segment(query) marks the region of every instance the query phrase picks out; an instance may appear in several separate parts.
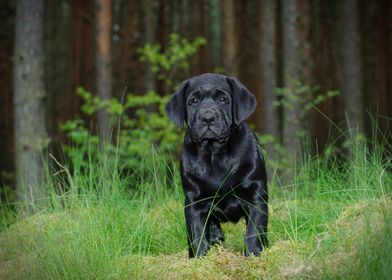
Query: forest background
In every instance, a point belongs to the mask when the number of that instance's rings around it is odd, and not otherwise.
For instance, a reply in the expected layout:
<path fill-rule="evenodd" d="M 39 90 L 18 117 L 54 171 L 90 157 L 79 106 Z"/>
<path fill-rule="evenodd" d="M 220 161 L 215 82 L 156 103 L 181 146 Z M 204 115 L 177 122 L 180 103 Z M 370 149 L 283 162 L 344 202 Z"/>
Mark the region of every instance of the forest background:
<path fill-rule="evenodd" d="M 392 1 L 384 0 L 297 0 L 198 0 L 112 0 L 0 0 L 0 278 L 9 279 L 134 279 L 222 279 L 298 278 L 333 279 L 390 279 L 392 264 L 392 144 L 391 122 L 392 104 Z M 181 80 L 206 72 L 219 73 L 236 77 L 256 96 L 258 107 L 247 123 L 256 131 L 266 159 L 270 199 L 269 246 L 259 258 L 242 258 L 244 223 L 223 225 L 227 243 L 212 249 L 206 258 L 190 261 L 186 257 L 187 246 L 178 158 L 183 132 L 168 120 L 163 108 Z"/>
<path fill-rule="evenodd" d="M 204 72 L 216 72 L 238 77 L 256 96 L 259 105 L 250 122 L 258 133 L 272 136 L 289 151 L 299 150 L 298 133 L 307 133 L 310 146 L 322 151 L 339 125 L 343 130 L 347 124 L 366 135 L 371 135 L 374 117 L 381 131 L 386 131 L 389 122 L 385 117 L 390 116 L 392 108 L 392 15 L 391 1 L 240 1 L 225 0 L 199 1 L 169 0 L 127 1 L 115 0 L 107 3 L 98 1 L 39 1 L 39 16 L 27 11 L 26 16 L 38 16 L 38 31 L 25 30 L 22 38 L 37 43 L 33 56 L 39 60 L 26 61 L 28 70 L 37 75 L 32 78 L 43 82 L 21 86 L 13 66 L 18 64 L 18 39 L 15 28 L 18 24 L 27 25 L 30 19 L 22 19 L 16 12 L 17 1 L 0 1 L 1 35 L 0 156 L 1 183 L 10 186 L 15 186 L 15 156 L 18 152 L 17 143 L 21 138 L 14 129 L 27 118 L 15 118 L 18 91 L 34 92 L 35 88 L 42 88 L 42 94 L 34 97 L 43 111 L 29 115 L 30 122 L 43 126 L 33 138 L 47 138 L 50 146 L 67 143 L 67 135 L 61 128 L 61 124 L 78 117 L 87 121 L 92 132 L 101 124 L 102 137 L 108 137 L 108 121 L 96 114 L 85 115 L 82 111 L 84 98 L 77 92 L 78 86 L 104 99 L 113 98 L 121 99 L 124 92 L 142 96 L 151 90 L 162 96 L 171 94 L 179 81 Z M 188 66 L 181 68 L 175 61 L 173 69 L 164 74 L 174 83 L 169 87 L 160 77 L 163 71 L 151 72 L 151 63 L 142 60 L 139 49 L 148 44 L 159 44 L 161 53 L 170 48 L 170 34 L 175 34 L 192 42 L 198 37 L 206 39 L 194 55 L 188 55 Z M 285 100 L 292 104 L 285 106 Z"/>

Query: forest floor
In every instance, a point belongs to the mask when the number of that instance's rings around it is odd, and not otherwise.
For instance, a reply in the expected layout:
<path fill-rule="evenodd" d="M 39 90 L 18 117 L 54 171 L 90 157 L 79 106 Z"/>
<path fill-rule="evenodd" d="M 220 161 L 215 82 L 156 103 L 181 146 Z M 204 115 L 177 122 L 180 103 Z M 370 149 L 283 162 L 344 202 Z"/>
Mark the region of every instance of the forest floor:
<path fill-rule="evenodd" d="M 204 258 L 188 259 L 183 209 L 183 196 L 178 168 L 174 167 L 168 180 L 168 164 L 159 159 L 140 171 L 141 176 L 130 175 L 124 176 L 110 158 L 85 160 L 86 156 L 81 158 L 80 162 L 73 161 L 72 175 L 64 165 L 62 172 L 67 177 L 56 177 L 60 173 L 48 174 L 48 184 L 57 188 L 50 195 L 35 202 L 33 215 L 23 211 L 11 203 L 0 203 L 0 279 L 305 279 L 389 279 L 392 274 L 392 170 L 390 157 L 385 157 L 385 147 L 375 147 L 370 150 L 366 144 L 357 147 L 347 158 L 342 160 L 340 152 L 311 157 L 298 168 L 291 185 L 279 186 L 273 172 L 269 173 L 271 178 L 269 186 L 269 247 L 258 257 L 244 258 L 243 251 L 244 220 L 234 224 L 224 224 L 225 241 L 223 245 L 213 247 Z M 65 190 L 59 194 L 58 188 Z"/>
<path fill-rule="evenodd" d="M 0 236 L 0 279 L 100 279 L 104 278 L 127 279 L 267 279 L 305 278 L 322 279 L 328 278 L 379 279 L 392 274 L 392 247 L 390 237 L 392 233 L 392 200 L 386 197 L 378 199 L 369 199 L 348 203 L 341 203 L 337 206 L 311 202 L 292 200 L 271 203 L 271 224 L 270 228 L 271 244 L 259 257 L 244 258 L 242 254 L 242 235 L 244 231 L 244 223 L 224 225 L 227 243 L 222 246 L 216 246 L 203 258 L 189 260 L 185 249 L 174 252 L 157 252 L 151 254 L 142 251 L 133 253 L 119 252 L 117 246 L 113 246 L 113 252 L 102 252 L 102 261 L 98 256 L 100 250 L 111 250 L 110 237 L 102 233 L 96 233 L 91 220 L 105 214 L 96 208 L 78 212 L 41 213 L 17 222 L 2 232 Z M 182 213 L 182 207 L 180 203 L 173 201 L 152 210 L 145 215 L 146 222 L 162 231 L 171 229 L 167 215 L 171 212 Z M 321 221 L 322 211 L 333 211 L 333 219 Z M 300 230 L 307 225 L 313 227 L 322 227 L 317 231 Z M 76 239 L 91 245 L 72 241 L 68 243 L 69 238 Z M 145 235 L 145 246 L 153 244 Z M 88 245 L 97 247 L 85 250 Z"/>

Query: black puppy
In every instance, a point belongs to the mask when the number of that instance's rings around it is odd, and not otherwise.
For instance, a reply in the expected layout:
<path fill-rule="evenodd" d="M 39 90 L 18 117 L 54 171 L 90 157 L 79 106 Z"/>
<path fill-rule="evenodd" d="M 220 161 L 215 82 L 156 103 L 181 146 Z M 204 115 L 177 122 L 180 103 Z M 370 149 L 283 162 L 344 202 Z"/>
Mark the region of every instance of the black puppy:
<path fill-rule="evenodd" d="M 170 119 L 179 127 L 187 126 L 181 157 L 181 175 L 185 198 L 185 215 L 188 234 L 189 253 L 190 257 L 205 255 L 210 245 L 225 241 L 220 223 L 229 221 L 236 222 L 242 217 L 246 218 L 245 255 L 259 255 L 267 243 L 268 206 L 267 181 L 264 161 L 256 137 L 244 122 L 253 112 L 257 105 L 255 97 L 235 78 L 208 73 L 185 80 L 167 105 L 166 110 Z"/>

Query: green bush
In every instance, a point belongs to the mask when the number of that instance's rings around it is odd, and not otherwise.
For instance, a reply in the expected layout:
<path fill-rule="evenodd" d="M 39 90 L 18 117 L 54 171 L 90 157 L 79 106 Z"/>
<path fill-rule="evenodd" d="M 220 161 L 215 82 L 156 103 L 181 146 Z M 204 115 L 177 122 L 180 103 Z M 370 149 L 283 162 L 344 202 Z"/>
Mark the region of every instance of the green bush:
<path fill-rule="evenodd" d="M 106 110 L 110 117 L 113 130 L 111 140 L 105 148 L 105 152 L 112 153 L 119 159 L 118 163 L 122 170 L 144 176 L 144 168 L 150 168 L 154 159 L 151 155 L 151 150 L 157 148 L 163 158 L 168 159 L 171 154 L 178 155 L 183 132 L 179 129 L 167 118 L 164 108 L 171 95 L 161 96 L 154 91 L 150 91 L 142 95 L 128 93 L 120 100 L 114 98 L 103 100 L 79 86 L 77 93 L 83 98 L 82 112 L 88 116 L 95 114 L 99 110 Z M 205 38 L 197 37 L 193 42 L 181 37 L 176 34 L 171 34 L 166 51 L 162 52 L 161 46 L 154 44 L 148 44 L 138 50 L 141 60 L 149 64 L 153 72 L 159 80 L 164 80 L 170 91 L 174 90 L 173 86 L 179 82 L 174 79 L 178 71 L 189 68 L 189 60 L 197 51 L 199 47 L 206 43 Z M 79 162 L 84 165 L 83 160 L 86 156 L 86 150 L 80 148 L 87 143 L 90 154 L 98 154 L 99 138 L 89 129 L 89 125 L 79 118 L 68 121 L 61 125 L 61 129 L 67 134 L 72 144 L 65 147 L 65 151 L 71 162 Z M 92 149 L 96 153 L 91 153 Z"/>

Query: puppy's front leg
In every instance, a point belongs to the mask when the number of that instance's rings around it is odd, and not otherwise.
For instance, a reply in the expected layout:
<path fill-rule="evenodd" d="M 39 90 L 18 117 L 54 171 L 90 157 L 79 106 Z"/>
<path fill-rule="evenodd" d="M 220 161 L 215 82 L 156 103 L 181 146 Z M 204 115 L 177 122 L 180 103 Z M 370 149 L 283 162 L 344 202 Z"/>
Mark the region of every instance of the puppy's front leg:
<path fill-rule="evenodd" d="M 208 207 L 204 204 L 193 202 L 186 198 L 185 208 L 184 210 L 185 214 L 186 224 L 188 234 L 189 258 L 197 257 L 205 255 L 208 249 L 209 245 L 206 236 L 207 227 L 206 223 L 208 212 Z"/>
<path fill-rule="evenodd" d="M 268 207 L 267 203 L 262 202 L 255 205 L 250 206 L 248 212 L 247 219 L 247 226 L 245 238 L 245 256 L 248 256 L 252 254 L 259 256 L 261 252 L 268 244 L 267 232 L 268 216 Z"/>

